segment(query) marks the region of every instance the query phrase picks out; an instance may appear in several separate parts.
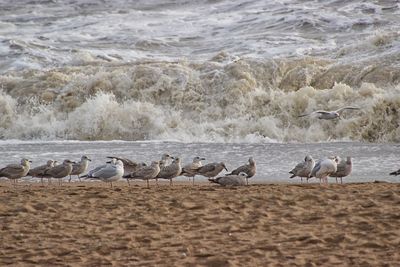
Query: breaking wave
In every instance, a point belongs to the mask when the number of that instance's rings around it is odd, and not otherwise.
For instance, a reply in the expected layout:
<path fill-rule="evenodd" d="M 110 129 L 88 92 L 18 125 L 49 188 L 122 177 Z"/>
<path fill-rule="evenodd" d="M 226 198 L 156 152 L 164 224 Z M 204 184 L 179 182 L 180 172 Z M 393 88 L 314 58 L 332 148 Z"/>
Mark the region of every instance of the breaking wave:
<path fill-rule="evenodd" d="M 306 142 L 341 140 L 384 142 L 400 142 L 400 87 L 398 83 L 400 72 L 396 67 L 372 66 L 366 69 L 353 65 L 343 65 L 314 58 L 275 60 L 262 60 L 248 59 L 230 60 L 230 55 L 222 53 L 205 62 L 138 62 L 130 64 L 104 64 L 100 66 L 95 64 L 46 70 L 29 70 L 1 75 L 0 82 L 2 89 L 0 96 L 0 135 L 1 139 L 90 140 L 174 140 L 186 142 L 289 142 L 293 141 Z M 298 118 L 298 115 L 320 109 L 333 110 L 349 105 L 361 107 L 359 111 L 345 111 L 341 120 L 325 121 L 309 117 Z"/>

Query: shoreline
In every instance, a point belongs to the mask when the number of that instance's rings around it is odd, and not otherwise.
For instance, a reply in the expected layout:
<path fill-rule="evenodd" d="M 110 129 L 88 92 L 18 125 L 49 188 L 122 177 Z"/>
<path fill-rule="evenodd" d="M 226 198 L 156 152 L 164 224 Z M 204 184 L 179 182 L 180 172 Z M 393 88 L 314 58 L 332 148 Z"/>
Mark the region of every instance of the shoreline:
<path fill-rule="evenodd" d="M 118 183 L 112 189 L 105 183 L 81 183 L 77 182 L 61 186 L 42 187 L 38 184 L 14 188 L 8 183 L 0 183 L 0 218 L 1 224 L 0 265 L 13 264 L 22 266 L 35 265 L 47 266 L 64 265 L 98 266 L 104 265 L 173 266 L 249 266 L 286 265 L 318 266 L 383 265 L 393 266 L 400 262 L 398 250 L 400 235 L 398 228 L 400 209 L 400 183 L 368 183 L 321 186 L 317 184 L 261 184 L 230 188 L 224 188 L 217 185 L 200 184 L 193 186 L 188 183 L 146 187 L 144 183 L 136 183 L 129 188 L 125 182 Z"/>

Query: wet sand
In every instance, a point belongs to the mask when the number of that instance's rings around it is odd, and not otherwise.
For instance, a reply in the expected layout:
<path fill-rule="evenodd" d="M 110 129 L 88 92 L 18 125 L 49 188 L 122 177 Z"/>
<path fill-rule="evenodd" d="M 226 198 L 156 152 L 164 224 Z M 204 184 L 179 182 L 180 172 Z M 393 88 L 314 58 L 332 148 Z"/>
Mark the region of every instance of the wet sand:
<path fill-rule="evenodd" d="M 193 187 L 188 183 L 179 183 L 171 187 L 166 184 L 145 189 L 145 183 L 138 183 L 129 188 L 125 182 L 117 183 L 113 190 L 103 183 L 74 183 L 57 186 L 43 187 L 38 184 L 26 184 L 13 188 L 8 181 L 1 180 L 0 185 L 0 265 L 27 266 L 101 266 L 105 265 L 156 266 L 355 266 L 397 266 L 400 261 L 400 184 L 388 183 L 373 183 L 334 185 L 325 188 L 316 184 L 298 185 L 255 185 L 239 188 L 223 188 L 205 183 Z"/>

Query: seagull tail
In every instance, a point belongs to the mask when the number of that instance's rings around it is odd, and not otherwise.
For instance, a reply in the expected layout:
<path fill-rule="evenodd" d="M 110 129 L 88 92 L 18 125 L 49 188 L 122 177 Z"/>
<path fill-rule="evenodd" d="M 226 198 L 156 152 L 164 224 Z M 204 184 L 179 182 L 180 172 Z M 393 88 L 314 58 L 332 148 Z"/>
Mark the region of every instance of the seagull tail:
<path fill-rule="evenodd" d="M 207 180 L 213 183 L 218 183 L 216 179 L 212 178 L 210 178 Z"/>
<path fill-rule="evenodd" d="M 394 172 L 392 172 L 388 175 L 395 175 L 396 176 L 400 174 L 400 170 Z"/>

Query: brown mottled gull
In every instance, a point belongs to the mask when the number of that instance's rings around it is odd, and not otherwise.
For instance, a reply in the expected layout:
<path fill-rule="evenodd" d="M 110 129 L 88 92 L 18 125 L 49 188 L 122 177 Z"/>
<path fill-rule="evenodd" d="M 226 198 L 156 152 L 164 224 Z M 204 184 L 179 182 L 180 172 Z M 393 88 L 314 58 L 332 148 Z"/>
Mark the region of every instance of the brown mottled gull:
<path fill-rule="evenodd" d="M 87 171 L 89 162 L 90 161 L 92 160 L 85 155 L 84 154 L 81 158 L 81 161 L 72 165 L 73 167 L 73 168 L 69 176 L 69 182 L 71 182 L 72 176 L 73 175 L 77 175 L 80 182 L 80 178 L 79 175 Z"/>
<path fill-rule="evenodd" d="M 193 185 L 194 183 L 194 178 L 197 173 L 198 170 L 203 166 L 201 161 L 206 159 L 196 156 L 195 158 L 194 156 L 192 163 L 190 163 L 184 166 L 180 175 L 182 175 L 190 178 L 191 176 L 193 179 Z"/>
<path fill-rule="evenodd" d="M 351 174 L 352 170 L 352 158 L 348 156 L 346 159 L 347 160 L 340 160 L 338 164 L 337 165 L 337 171 L 330 176 L 336 178 L 336 183 L 338 182 L 337 178 L 340 178 L 341 185 L 342 183 L 342 178 L 347 176 Z"/>
<path fill-rule="evenodd" d="M 311 155 L 307 155 L 304 160 L 296 165 L 289 173 L 293 175 L 289 178 L 299 177 L 301 178 L 301 182 L 303 182 L 303 178 L 306 178 L 307 183 L 309 181 L 307 180 L 311 177 L 311 173 L 315 165 L 315 161 L 312 157 Z"/>
<path fill-rule="evenodd" d="M 245 178 L 247 177 L 247 174 L 243 172 L 242 172 L 238 175 L 230 175 L 222 176 L 212 179 L 214 178 L 209 178 L 209 181 L 215 183 L 219 184 L 223 186 L 245 186 L 246 184 Z"/>
<path fill-rule="evenodd" d="M 248 179 L 254 176 L 256 172 L 256 163 L 253 158 L 254 157 L 250 157 L 248 160 L 249 164 L 246 164 L 239 167 L 228 174 L 226 175 L 239 175 L 241 172 L 246 173 L 246 183 L 248 186 Z"/>
<path fill-rule="evenodd" d="M 40 178 L 42 184 L 43 184 L 43 180 L 45 171 L 46 171 L 55 166 L 55 161 L 53 160 L 48 160 L 46 164 L 42 165 L 39 166 L 29 170 L 27 176 L 30 176 Z"/>
<path fill-rule="evenodd" d="M 137 179 L 146 180 L 147 184 L 147 188 L 149 188 L 149 180 L 152 179 L 156 178 L 158 174 L 160 171 L 159 161 L 153 161 L 150 166 L 147 166 L 140 169 L 135 172 L 125 175 L 122 177 L 127 179 L 129 185 L 130 185 L 129 182 L 130 179 Z"/>
<path fill-rule="evenodd" d="M 73 168 L 72 164 L 75 163 L 68 159 L 65 159 L 62 164 L 55 166 L 52 168 L 44 172 L 44 177 L 52 178 L 56 178 L 59 179 L 59 185 L 63 184 L 62 183 L 62 178 L 67 177 L 71 172 Z"/>
<path fill-rule="evenodd" d="M 165 179 L 171 180 L 170 181 L 170 185 L 172 185 L 172 179 L 180 175 L 182 171 L 181 162 L 180 158 L 176 157 L 171 164 L 170 164 L 166 166 L 162 167 L 156 178 Z"/>
<path fill-rule="evenodd" d="M 219 163 L 210 163 L 203 166 L 198 170 L 197 174 L 200 175 L 210 178 L 217 176 L 224 168 L 227 172 L 228 171 L 223 161 Z"/>
<path fill-rule="evenodd" d="M 25 158 L 22 158 L 20 164 L 10 164 L 0 170 L 0 177 L 6 177 L 12 181 L 13 183 L 17 183 L 18 179 L 27 175 L 30 169 L 30 165 L 31 161 Z"/>

